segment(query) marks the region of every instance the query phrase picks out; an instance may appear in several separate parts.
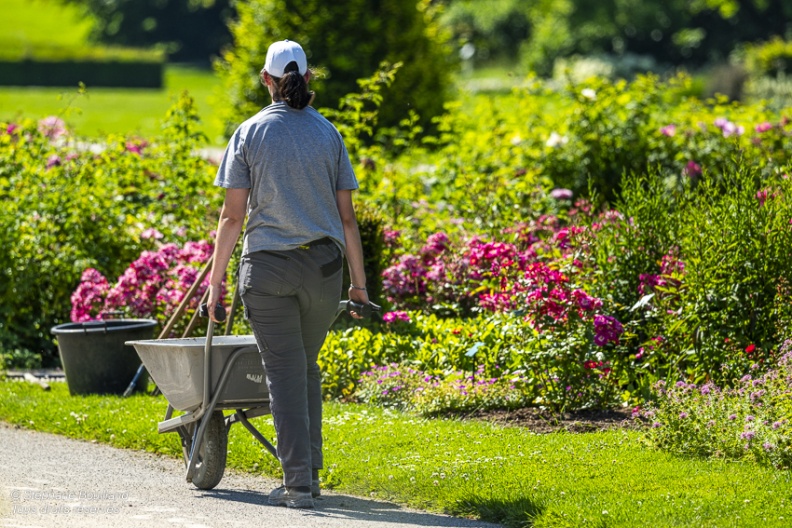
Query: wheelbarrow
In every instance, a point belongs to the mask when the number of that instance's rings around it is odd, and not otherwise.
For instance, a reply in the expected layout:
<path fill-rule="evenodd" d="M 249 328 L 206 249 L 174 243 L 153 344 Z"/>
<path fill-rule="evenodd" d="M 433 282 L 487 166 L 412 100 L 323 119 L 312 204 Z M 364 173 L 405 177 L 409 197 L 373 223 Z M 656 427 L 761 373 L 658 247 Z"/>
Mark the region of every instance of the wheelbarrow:
<path fill-rule="evenodd" d="M 236 336 L 232 335 L 214 336 L 214 323 L 210 318 L 206 337 L 130 341 L 125 343 L 134 347 L 147 371 L 169 404 L 163 421 L 158 424 L 158 433 L 177 432 L 180 438 L 186 467 L 186 480 L 197 488 L 206 490 L 214 488 L 222 479 L 226 464 L 228 430 L 233 424 L 240 423 L 277 459 L 277 449 L 250 423 L 249 419 L 270 414 L 270 403 L 265 371 L 253 335 Z M 381 308 L 374 304 L 364 305 L 348 300 L 340 302 L 336 317 L 345 311 L 353 311 L 365 317 Z M 219 321 L 225 319 L 224 309 L 220 311 L 216 316 Z M 202 315 L 206 316 L 206 305 L 201 306 Z M 174 411 L 182 411 L 180 415 L 174 417 Z"/>

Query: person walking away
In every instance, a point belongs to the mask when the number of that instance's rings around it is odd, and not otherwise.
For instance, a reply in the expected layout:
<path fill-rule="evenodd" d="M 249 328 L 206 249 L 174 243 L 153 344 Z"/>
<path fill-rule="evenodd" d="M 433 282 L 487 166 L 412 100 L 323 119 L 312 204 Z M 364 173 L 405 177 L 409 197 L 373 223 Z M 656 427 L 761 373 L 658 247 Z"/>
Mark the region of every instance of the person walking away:
<path fill-rule="evenodd" d="M 283 470 L 283 485 L 269 493 L 269 504 L 300 508 L 314 507 L 314 499 L 320 495 L 319 470 L 323 468 L 321 374 L 316 359 L 341 301 L 343 257 L 347 258 L 351 282 L 349 299 L 368 305 L 361 241 L 351 193 L 359 187 L 342 137 L 336 128 L 310 105 L 314 94 L 307 89 L 312 73 L 301 45 L 286 39 L 270 45 L 260 77 L 273 102 L 241 124 L 229 140 L 214 183 L 226 189 L 218 225 L 207 303 L 210 308 L 222 303 L 221 288 L 235 245 L 244 225 L 242 256 L 238 272 L 238 289 L 266 371 L 277 441 L 277 454 Z M 210 316 L 215 320 L 214 309 L 209 309 Z"/>

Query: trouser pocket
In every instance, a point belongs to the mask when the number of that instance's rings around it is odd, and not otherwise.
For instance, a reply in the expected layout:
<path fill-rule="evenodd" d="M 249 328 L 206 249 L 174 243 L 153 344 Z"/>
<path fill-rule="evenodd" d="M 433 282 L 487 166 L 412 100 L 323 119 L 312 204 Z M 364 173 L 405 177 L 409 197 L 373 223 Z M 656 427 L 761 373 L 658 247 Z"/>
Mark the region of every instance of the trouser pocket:
<path fill-rule="evenodd" d="M 283 253 L 264 251 L 260 251 L 242 258 L 239 271 L 239 279 L 240 297 L 249 294 L 282 296 L 293 294 L 299 284 L 300 278 L 300 268 L 293 263 L 291 258 Z"/>

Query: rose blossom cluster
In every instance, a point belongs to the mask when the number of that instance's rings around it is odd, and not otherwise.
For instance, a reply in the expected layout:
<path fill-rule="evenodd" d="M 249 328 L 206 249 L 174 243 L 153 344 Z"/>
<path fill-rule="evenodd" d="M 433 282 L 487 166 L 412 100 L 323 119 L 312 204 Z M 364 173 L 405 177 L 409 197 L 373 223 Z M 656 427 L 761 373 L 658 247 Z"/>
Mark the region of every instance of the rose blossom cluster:
<path fill-rule="evenodd" d="M 610 343 L 618 344 L 619 338 L 624 331 L 622 324 L 616 319 L 613 317 L 599 314 L 594 316 L 594 326 L 595 332 L 594 343 L 599 346 L 604 346 Z"/>
<path fill-rule="evenodd" d="M 108 282 L 102 274 L 93 268 L 88 268 L 83 273 L 81 277 L 81 282 L 71 296 L 72 307 L 71 318 L 72 322 L 83 322 L 97 319 L 104 307 L 104 303 L 106 295 L 110 287 Z"/>
<path fill-rule="evenodd" d="M 71 296 L 72 306 L 71 318 L 75 323 L 99 319 L 105 312 L 120 311 L 134 317 L 148 317 L 156 315 L 169 316 L 183 300 L 187 291 L 197 280 L 198 272 L 194 264 L 203 264 L 212 256 L 213 246 L 204 240 L 197 242 L 188 242 L 182 247 L 172 244 L 165 244 L 156 251 L 143 251 L 138 259 L 131 263 L 113 286 L 95 269 L 88 269 L 82 274 L 81 282 Z M 190 307 L 197 305 L 199 299 L 208 286 L 208 280 L 204 280 L 197 290 Z"/>
<path fill-rule="evenodd" d="M 579 260 L 572 258 L 572 253 L 585 229 L 577 226 L 563 227 L 557 218 L 547 216 L 514 228 L 511 232 L 518 244 L 474 237 L 459 249 L 454 251 L 445 233 L 432 234 L 417 255 L 403 254 L 395 264 L 383 272 L 384 289 L 390 302 L 400 308 L 421 308 L 427 304 L 448 301 L 464 308 L 476 308 L 496 312 L 520 310 L 525 313 L 525 320 L 535 329 L 543 331 L 555 326 L 570 324 L 572 319 L 590 325 L 602 308 L 603 301 L 575 285 L 568 274 L 555 268 L 564 262 L 571 261 L 568 272 L 575 275 L 583 266 Z M 600 336 L 598 344 L 617 343 L 622 330 L 619 322 L 612 318 L 606 318 L 607 324 L 595 326 L 595 333 Z M 560 249 L 563 256 L 550 262 L 539 255 L 556 254 Z"/>
<path fill-rule="evenodd" d="M 419 307 L 423 304 L 433 302 L 434 298 L 430 291 L 430 283 L 435 285 L 442 284 L 446 281 L 446 266 L 443 257 L 449 248 L 449 239 L 445 233 L 440 232 L 430 236 L 417 255 L 406 254 L 401 256 L 396 264 L 386 269 L 382 274 L 383 282 L 383 288 L 390 302 L 410 307 Z M 389 232 L 393 237 L 393 232 Z"/>

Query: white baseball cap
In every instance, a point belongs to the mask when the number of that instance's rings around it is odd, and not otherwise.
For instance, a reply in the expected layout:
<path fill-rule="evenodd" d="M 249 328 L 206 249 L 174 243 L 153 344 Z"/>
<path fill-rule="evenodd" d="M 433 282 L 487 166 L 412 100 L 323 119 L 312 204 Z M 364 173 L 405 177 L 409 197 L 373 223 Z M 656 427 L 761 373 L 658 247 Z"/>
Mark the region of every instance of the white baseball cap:
<path fill-rule="evenodd" d="M 303 48 L 295 42 L 287 40 L 283 40 L 274 43 L 270 45 L 267 52 L 266 61 L 263 69 L 272 76 L 278 78 L 283 76 L 287 65 L 292 62 L 297 62 L 299 74 L 304 75 L 308 70 L 307 59 Z"/>

